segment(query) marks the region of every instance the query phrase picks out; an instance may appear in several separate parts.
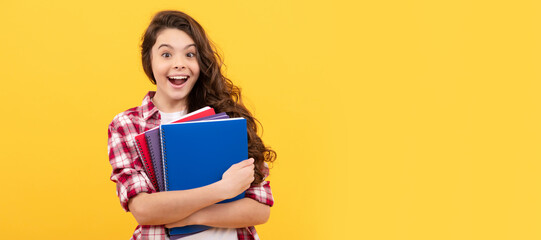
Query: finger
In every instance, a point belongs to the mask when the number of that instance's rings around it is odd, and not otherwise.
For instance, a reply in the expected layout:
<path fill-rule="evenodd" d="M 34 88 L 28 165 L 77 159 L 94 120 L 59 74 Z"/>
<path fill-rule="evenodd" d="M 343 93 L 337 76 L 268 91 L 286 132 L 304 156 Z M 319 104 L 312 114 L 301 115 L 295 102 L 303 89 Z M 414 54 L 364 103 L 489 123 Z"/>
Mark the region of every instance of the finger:
<path fill-rule="evenodd" d="M 247 166 L 248 167 L 253 171 L 255 168 L 255 164 L 253 163 Z"/>
<path fill-rule="evenodd" d="M 248 165 L 253 164 L 254 163 L 254 159 L 252 158 L 250 158 L 245 160 L 242 162 Z"/>
<path fill-rule="evenodd" d="M 243 166 L 243 167 L 238 170 L 243 170 L 251 172 L 253 172 L 255 168 L 254 164 L 250 164 L 250 165 Z"/>
<path fill-rule="evenodd" d="M 250 165 L 246 162 L 250 159 L 246 159 L 248 160 L 244 160 L 238 163 L 234 164 L 229 168 L 231 169 L 239 169 L 244 167 L 248 165 Z"/>
<path fill-rule="evenodd" d="M 239 163 L 235 164 L 239 166 L 237 167 L 243 168 L 247 166 L 253 165 L 254 160 L 255 159 L 252 158 L 244 160 Z"/>

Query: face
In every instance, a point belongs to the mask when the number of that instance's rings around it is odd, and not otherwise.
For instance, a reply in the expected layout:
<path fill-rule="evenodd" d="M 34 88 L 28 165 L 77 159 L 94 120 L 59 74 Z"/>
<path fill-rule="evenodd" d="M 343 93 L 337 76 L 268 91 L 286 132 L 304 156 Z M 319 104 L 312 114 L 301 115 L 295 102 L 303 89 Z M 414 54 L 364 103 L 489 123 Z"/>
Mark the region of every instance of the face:
<path fill-rule="evenodd" d="M 186 107 L 187 101 L 187 97 L 195 84 L 199 76 L 200 70 L 196 55 L 197 51 L 195 44 L 192 38 L 183 31 L 176 29 L 167 28 L 159 32 L 157 36 L 156 41 L 151 51 L 151 64 L 154 77 L 156 81 L 157 91 L 154 99 L 159 101 L 164 106 L 174 106 L 182 108 L 181 110 Z"/>

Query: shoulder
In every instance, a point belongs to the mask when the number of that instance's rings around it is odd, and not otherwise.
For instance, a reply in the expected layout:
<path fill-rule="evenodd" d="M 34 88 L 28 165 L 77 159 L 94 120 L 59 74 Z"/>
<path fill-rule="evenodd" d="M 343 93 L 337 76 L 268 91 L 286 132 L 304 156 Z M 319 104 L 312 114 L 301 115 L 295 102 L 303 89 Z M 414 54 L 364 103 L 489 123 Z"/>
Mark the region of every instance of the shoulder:
<path fill-rule="evenodd" d="M 115 116 L 109 125 L 109 129 L 114 130 L 132 125 L 139 125 L 142 120 L 143 122 L 143 115 L 141 110 L 141 106 L 137 106 L 139 107 L 134 107 L 120 113 Z"/>
<path fill-rule="evenodd" d="M 109 125 L 109 135 L 124 136 L 128 137 L 137 135 L 158 125 L 160 120 L 159 117 L 158 110 L 152 103 L 151 99 L 155 92 L 149 92 L 145 97 L 141 105 L 139 106 L 128 109 L 116 115 L 113 119 Z"/>

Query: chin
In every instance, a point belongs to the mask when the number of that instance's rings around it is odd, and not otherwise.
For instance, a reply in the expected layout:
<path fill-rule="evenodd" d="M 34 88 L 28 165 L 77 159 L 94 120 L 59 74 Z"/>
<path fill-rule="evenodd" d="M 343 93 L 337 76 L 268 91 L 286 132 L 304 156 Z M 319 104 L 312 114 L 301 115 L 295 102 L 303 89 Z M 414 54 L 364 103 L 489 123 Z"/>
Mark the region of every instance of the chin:
<path fill-rule="evenodd" d="M 174 93 L 171 95 L 173 99 L 178 100 L 180 100 L 187 99 L 189 95 L 189 91 L 188 93 L 186 93 L 183 91 L 181 92 Z"/>

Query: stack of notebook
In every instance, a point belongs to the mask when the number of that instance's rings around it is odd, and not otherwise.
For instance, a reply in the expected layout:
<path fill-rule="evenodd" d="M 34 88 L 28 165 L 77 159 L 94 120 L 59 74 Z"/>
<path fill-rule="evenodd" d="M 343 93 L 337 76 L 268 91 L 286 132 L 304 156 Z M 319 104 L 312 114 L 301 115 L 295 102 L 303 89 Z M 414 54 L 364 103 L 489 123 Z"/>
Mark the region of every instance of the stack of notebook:
<path fill-rule="evenodd" d="M 163 125 L 140 134 L 135 137 L 138 152 L 145 168 L 147 174 L 155 188 L 161 191 L 185 190 L 205 186 L 220 180 L 224 172 L 232 165 L 248 158 L 248 149 L 246 120 L 242 118 L 230 118 L 224 113 L 215 114 L 214 108 L 206 107 L 189 114 L 172 123 Z M 172 238 L 202 231 L 211 227 L 198 225 L 168 229 Z M 221 203 L 237 200 L 244 197 L 244 193 L 230 199 L 226 200 Z"/>

